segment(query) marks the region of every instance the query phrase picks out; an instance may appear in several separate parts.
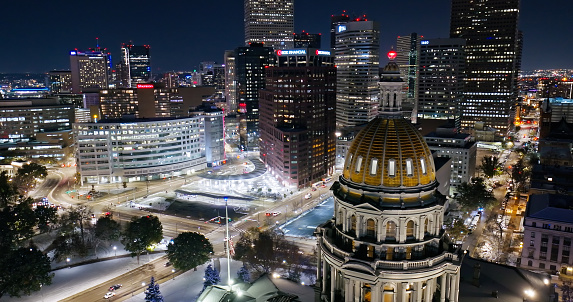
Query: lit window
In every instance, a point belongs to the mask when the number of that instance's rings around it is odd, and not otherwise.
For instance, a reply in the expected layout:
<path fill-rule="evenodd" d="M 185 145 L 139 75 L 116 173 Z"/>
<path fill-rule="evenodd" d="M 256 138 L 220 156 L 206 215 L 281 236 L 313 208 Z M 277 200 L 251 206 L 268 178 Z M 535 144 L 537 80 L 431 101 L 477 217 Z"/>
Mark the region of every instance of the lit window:
<path fill-rule="evenodd" d="M 394 159 L 390 159 L 389 162 L 388 168 L 388 172 L 389 176 L 390 176 L 394 177 L 395 175 L 395 161 Z"/>
<path fill-rule="evenodd" d="M 376 159 L 372 159 L 370 169 L 370 174 L 372 175 L 376 175 L 377 167 L 378 160 Z"/>
<path fill-rule="evenodd" d="M 406 162 L 406 171 L 407 176 L 412 176 L 413 174 L 413 168 L 412 159 L 407 159 Z"/>
<path fill-rule="evenodd" d="M 425 175 L 427 172 L 425 163 L 425 159 L 423 158 L 422 158 L 420 160 L 422 172 Z"/>
<path fill-rule="evenodd" d="M 348 169 L 350 168 L 353 156 L 351 153 L 348 158 L 347 165 L 347 169 Z"/>
<path fill-rule="evenodd" d="M 362 156 L 359 156 L 357 159 L 355 166 L 355 170 L 356 172 L 360 172 L 362 161 Z"/>

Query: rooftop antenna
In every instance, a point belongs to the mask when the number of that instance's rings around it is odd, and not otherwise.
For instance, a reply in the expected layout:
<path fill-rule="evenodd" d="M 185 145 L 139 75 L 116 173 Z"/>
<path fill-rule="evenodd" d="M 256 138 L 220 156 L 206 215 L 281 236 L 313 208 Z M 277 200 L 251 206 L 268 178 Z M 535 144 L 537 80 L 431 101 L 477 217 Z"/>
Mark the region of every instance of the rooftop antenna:
<path fill-rule="evenodd" d="M 99 50 L 99 37 L 96 37 L 96 50 L 100 51 Z"/>

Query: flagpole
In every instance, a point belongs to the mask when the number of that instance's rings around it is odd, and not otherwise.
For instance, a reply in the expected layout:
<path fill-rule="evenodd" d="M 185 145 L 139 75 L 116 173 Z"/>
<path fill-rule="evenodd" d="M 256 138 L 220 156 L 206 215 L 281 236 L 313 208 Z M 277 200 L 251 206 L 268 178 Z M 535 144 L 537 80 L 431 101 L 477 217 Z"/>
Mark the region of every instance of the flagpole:
<path fill-rule="evenodd" d="M 224 197 L 225 201 L 226 224 L 226 242 L 227 246 L 226 250 L 227 258 L 227 268 L 228 282 L 229 288 L 232 292 L 231 283 L 230 262 L 230 246 L 229 227 L 228 206 L 228 197 Z"/>

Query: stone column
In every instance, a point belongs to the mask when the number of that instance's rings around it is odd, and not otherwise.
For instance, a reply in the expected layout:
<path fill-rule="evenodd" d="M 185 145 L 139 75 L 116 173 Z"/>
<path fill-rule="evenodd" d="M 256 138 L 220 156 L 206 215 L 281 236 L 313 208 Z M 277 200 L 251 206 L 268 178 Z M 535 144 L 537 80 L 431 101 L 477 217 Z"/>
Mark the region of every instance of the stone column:
<path fill-rule="evenodd" d="M 344 289 L 345 287 L 344 294 L 344 301 L 347 302 L 352 302 L 353 293 L 352 288 L 353 284 L 352 281 L 346 278 L 344 280 Z"/>
<path fill-rule="evenodd" d="M 381 241 L 385 241 L 386 237 L 387 226 L 386 226 L 388 222 L 384 223 L 384 221 L 382 221 L 381 224 L 380 229 L 381 227 Z"/>
<path fill-rule="evenodd" d="M 433 284 L 435 280 L 436 279 L 428 279 L 426 282 L 425 292 L 424 295 L 424 301 L 427 302 L 431 302 L 432 300 L 433 288 Z"/>
<path fill-rule="evenodd" d="M 400 217 L 399 220 L 399 224 L 397 227 L 398 231 L 398 235 L 397 238 L 399 243 L 404 243 L 406 240 L 406 225 L 405 220 L 406 222 L 406 217 Z"/>
<path fill-rule="evenodd" d="M 321 236 L 319 237 L 318 238 L 318 248 L 317 271 L 317 277 L 316 284 L 322 284 L 322 277 L 323 279 L 322 272 L 322 257 L 321 244 L 322 236 Z"/>
<path fill-rule="evenodd" d="M 356 215 L 356 221 L 357 219 L 356 228 L 356 238 L 360 238 L 362 236 L 364 228 L 363 224 L 364 222 L 364 217 L 361 215 Z"/>
<path fill-rule="evenodd" d="M 422 302 L 423 292 L 423 283 L 420 281 L 419 281 L 415 283 L 415 288 L 414 297 L 413 301 L 418 302 Z"/>
<path fill-rule="evenodd" d="M 455 275 L 449 274 L 449 287 L 450 285 L 449 294 L 449 301 L 454 302 L 454 298 L 456 290 L 456 284 L 455 286 L 456 280 Z"/>
<path fill-rule="evenodd" d="M 419 240 L 422 240 L 424 237 L 424 233 L 425 223 L 426 215 L 423 215 L 419 217 L 419 223 L 418 234 L 416 238 Z"/>
<path fill-rule="evenodd" d="M 382 240 L 383 236 L 382 229 L 382 220 L 379 218 L 377 218 L 375 219 L 376 223 L 376 232 L 377 242 L 383 241 Z"/>
<path fill-rule="evenodd" d="M 327 265 L 328 265 L 326 261 L 324 260 L 323 259 L 322 272 L 322 294 L 325 295 L 326 293 L 327 283 L 326 285 L 327 279 Z"/>
<path fill-rule="evenodd" d="M 445 273 L 440 276 L 441 281 L 440 284 L 441 287 L 440 290 L 440 302 L 445 302 L 446 290 L 446 273 Z"/>
<path fill-rule="evenodd" d="M 460 271 L 458 271 L 454 279 L 455 279 L 454 283 L 455 282 L 454 298 L 454 302 L 458 302 L 459 298 L 459 289 L 460 275 Z"/>
<path fill-rule="evenodd" d="M 380 291 L 381 285 L 379 284 L 375 284 L 377 285 L 371 286 L 371 301 L 382 301 L 381 294 L 381 289 Z"/>
<path fill-rule="evenodd" d="M 354 302 L 361 302 L 360 298 L 361 294 L 360 281 L 355 281 L 354 286 Z"/>
<path fill-rule="evenodd" d="M 336 271 L 334 266 L 331 266 L 331 297 L 330 301 L 332 302 L 335 301 L 336 280 Z"/>
<path fill-rule="evenodd" d="M 408 284 L 407 282 L 403 282 L 399 285 L 401 285 L 399 301 L 402 302 L 407 302 L 407 290 Z"/>

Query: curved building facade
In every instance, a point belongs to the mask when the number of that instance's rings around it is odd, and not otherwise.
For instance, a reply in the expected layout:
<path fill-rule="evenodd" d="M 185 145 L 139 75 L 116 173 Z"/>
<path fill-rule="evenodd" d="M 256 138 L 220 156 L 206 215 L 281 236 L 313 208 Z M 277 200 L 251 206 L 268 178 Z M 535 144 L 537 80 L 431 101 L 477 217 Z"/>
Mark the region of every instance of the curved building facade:
<path fill-rule="evenodd" d="M 391 99 L 380 106 L 386 109 L 357 135 L 349 149 L 341 176 L 331 189 L 335 198 L 334 219 L 318 227 L 316 234 L 318 239 L 318 282 L 321 292 L 321 301 L 364 301 L 403 302 L 458 301 L 458 290 L 461 256 L 444 238 L 443 218 L 449 202 L 436 191 L 438 185 L 434 163 L 431 153 L 423 138 L 410 122 L 404 119 L 400 111 L 401 99 L 399 95 L 394 95 L 386 85 L 381 85 L 381 99 Z"/>

